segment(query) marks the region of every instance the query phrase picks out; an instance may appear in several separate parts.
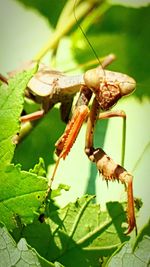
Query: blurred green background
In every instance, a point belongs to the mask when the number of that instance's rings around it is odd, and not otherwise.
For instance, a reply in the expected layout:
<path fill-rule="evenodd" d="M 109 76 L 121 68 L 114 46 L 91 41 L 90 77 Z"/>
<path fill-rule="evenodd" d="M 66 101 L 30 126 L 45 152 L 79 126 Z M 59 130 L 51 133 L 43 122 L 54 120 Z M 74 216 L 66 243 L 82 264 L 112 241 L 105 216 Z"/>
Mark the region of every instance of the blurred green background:
<path fill-rule="evenodd" d="M 149 1 L 120 1 L 116 5 L 114 1 L 104 1 L 103 5 L 99 0 L 99 13 L 94 10 L 91 12 L 91 16 L 85 16 L 81 23 L 91 43 L 99 56 L 102 57 L 110 53 L 116 53 L 117 60 L 109 67 L 109 69 L 128 74 L 134 77 L 137 82 L 137 87 L 134 94 L 120 101 L 114 109 L 123 109 L 127 115 L 127 138 L 125 162 L 125 168 L 134 174 L 134 195 L 141 198 L 144 203 L 138 218 L 138 225 L 144 224 L 149 216 L 149 195 L 150 181 L 149 177 L 150 169 L 149 159 L 150 145 L 150 125 L 149 121 L 150 111 L 150 79 L 149 70 L 150 54 L 149 50 L 150 44 L 150 36 L 149 32 L 150 26 L 150 6 L 146 6 Z M 56 24 L 64 6 L 67 1 L 63 0 L 59 1 L 25 0 L 16 1 L 12 0 L 0 0 L 0 23 L 1 27 L 0 72 L 4 74 L 18 67 L 24 62 L 33 58 L 47 41 L 55 30 Z M 86 126 L 84 124 L 73 148 L 65 161 L 61 162 L 55 178 L 55 186 L 61 182 L 71 186 L 70 192 L 66 192 L 57 200 L 62 206 L 85 193 L 96 194 L 97 200 L 105 210 L 105 203 L 110 200 L 122 200 L 125 196 L 124 187 L 117 183 L 109 183 L 108 189 L 105 181 L 100 178 L 95 166 L 90 162 L 84 153 L 84 142 Z M 14 158 L 14 163 L 22 163 L 22 168 L 27 170 L 33 167 L 38 161 L 38 157 L 43 157 L 45 162 L 49 177 L 50 177 L 54 166 L 54 144 L 63 131 L 65 125 L 61 122 L 58 108 L 54 108 L 38 124 L 27 138 L 17 147 Z M 84 70 L 79 68 L 79 64 L 83 63 L 95 58 L 84 37 L 78 27 L 75 25 L 68 35 L 60 39 L 55 60 L 55 67 L 60 70 L 65 71 L 75 67 L 77 69 L 72 73 L 80 73 Z M 116 161 L 120 164 L 121 152 L 122 121 L 117 118 L 106 121 L 98 122 L 95 134 L 95 142 L 96 146 L 101 146 Z M 51 61 L 51 53 L 48 53 L 43 61 L 49 64 Z"/>

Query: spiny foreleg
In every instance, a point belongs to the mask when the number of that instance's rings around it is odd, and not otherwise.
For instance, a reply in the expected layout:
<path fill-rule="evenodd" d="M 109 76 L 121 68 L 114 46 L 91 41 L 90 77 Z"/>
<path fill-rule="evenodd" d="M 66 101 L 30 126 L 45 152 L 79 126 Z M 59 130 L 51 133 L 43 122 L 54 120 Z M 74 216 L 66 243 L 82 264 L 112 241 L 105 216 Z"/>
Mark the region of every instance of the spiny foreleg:
<path fill-rule="evenodd" d="M 89 111 L 88 104 L 91 98 L 92 93 L 86 86 L 82 86 L 79 97 L 74 110 L 73 115 L 71 119 L 67 125 L 65 130 L 63 134 L 58 140 L 55 145 L 56 147 L 56 153 L 58 157 L 51 179 L 49 182 L 47 193 L 48 196 L 54 179 L 57 168 L 59 164 L 60 159 L 65 159 L 73 145 L 77 137 L 82 125 L 87 118 L 89 113 Z"/>
<path fill-rule="evenodd" d="M 95 149 L 93 143 L 94 128 L 95 126 L 96 120 L 103 117 L 104 116 L 100 117 L 99 112 L 100 108 L 99 104 L 95 98 L 88 118 L 87 125 L 86 139 L 85 146 L 85 151 L 87 155 L 91 161 L 96 163 L 97 168 L 99 171 L 103 176 L 106 181 L 112 181 L 117 180 L 124 184 L 126 188 L 127 192 L 127 199 L 128 203 L 127 205 L 128 223 L 128 227 L 127 234 L 131 232 L 134 227 L 136 230 L 136 224 L 134 208 L 133 186 L 132 183 L 133 178 L 131 174 L 126 171 L 123 167 L 117 164 L 100 148 Z M 108 116 L 112 115 L 109 111 Z M 113 117 L 116 114 L 112 113 Z M 106 119 L 106 115 L 105 113 L 105 117 Z"/>
<path fill-rule="evenodd" d="M 90 159 L 96 163 L 97 168 L 103 176 L 105 180 L 109 181 L 111 180 L 112 181 L 117 180 L 124 184 L 125 184 L 127 192 L 127 200 L 128 200 L 127 204 L 128 224 L 129 224 L 127 232 L 126 231 L 127 234 L 131 232 L 136 225 L 135 215 L 134 210 L 134 206 L 133 187 L 133 176 L 128 172 L 121 166 L 115 163 L 102 149 L 99 148 L 94 150 L 93 151 L 92 155 L 90 155 Z"/>

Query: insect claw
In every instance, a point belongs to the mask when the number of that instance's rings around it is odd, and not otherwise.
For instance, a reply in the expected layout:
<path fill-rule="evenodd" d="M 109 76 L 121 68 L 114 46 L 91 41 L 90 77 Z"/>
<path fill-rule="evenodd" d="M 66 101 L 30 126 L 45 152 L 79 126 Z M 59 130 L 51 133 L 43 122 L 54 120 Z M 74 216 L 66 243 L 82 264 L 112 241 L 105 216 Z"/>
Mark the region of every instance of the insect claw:
<path fill-rule="evenodd" d="M 134 224 L 130 225 L 129 223 L 128 228 L 124 233 L 126 235 L 130 234 L 135 227 L 135 233 L 137 237 L 138 230 L 137 232 L 137 227 L 134 221 Z"/>

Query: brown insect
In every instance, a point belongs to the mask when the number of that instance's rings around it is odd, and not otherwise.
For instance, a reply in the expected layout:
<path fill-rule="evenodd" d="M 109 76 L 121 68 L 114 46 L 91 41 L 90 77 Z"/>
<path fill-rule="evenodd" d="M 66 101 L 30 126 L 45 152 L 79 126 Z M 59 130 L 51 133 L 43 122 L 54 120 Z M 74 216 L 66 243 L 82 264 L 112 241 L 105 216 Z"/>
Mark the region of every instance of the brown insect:
<path fill-rule="evenodd" d="M 100 148 L 94 148 L 93 139 L 95 125 L 97 120 L 113 117 L 125 117 L 125 113 L 120 111 L 108 111 L 111 107 L 115 105 L 119 99 L 132 93 L 135 89 L 136 83 L 134 79 L 124 74 L 105 70 L 101 67 L 105 67 L 113 61 L 115 56 L 111 55 L 106 57 L 101 66 L 87 71 L 82 75 L 69 76 L 57 71 L 51 70 L 47 67 L 41 65 L 38 71 L 28 84 L 28 87 L 26 91 L 26 96 L 42 104 L 42 109 L 33 113 L 21 117 L 21 122 L 24 122 L 39 119 L 53 107 L 57 102 L 61 102 L 61 115 L 63 120 L 67 122 L 70 113 L 73 97 L 80 90 L 80 94 L 76 103 L 71 120 L 69 121 L 63 134 L 56 143 L 56 153 L 58 157 L 52 178 L 49 184 L 47 195 L 49 194 L 52 182 L 53 182 L 57 167 L 61 158 L 65 159 L 73 145 L 77 137 L 81 127 L 84 121 L 87 120 L 87 127 L 85 143 L 85 152 L 89 159 L 96 164 L 97 168 L 106 181 L 117 180 L 126 185 L 125 186 L 127 191 L 127 200 L 128 228 L 127 233 L 130 233 L 135 228 L 136 230 L 136 224 L 134 208 L 134 199 L 133 194 L 132 175 L 121 166 L 117 164 Z M 94 99 L 91 108 L 89 109 L 88 105 L 93 94 L 94 94 Z"/>
<path fill-rule="evenodd" d="M 83 123 L 87 118 L 87 128 L 85 142 L 85 152 L 89 159 L 96 164 L 98 170 L 103 176 L 106 181 L 117 180 L 124 184 L 126 188 L 127 192 L 127 197 L 128 205 L 127 209 L 128 219 L 128 227 L 127 234 L 131 232 L 136 225 L 134 206 L 133 187 L 132 182 L 133 176 L 128 172 L 121 166 L 117 164 L 100 148 L 94 148 L 93 139 L 95 125 L 97 120 L 107 118 L 118 116 L 121 117 L 125 117 L 125 113 L 120 111 L 108 111 L 119 99 L 132 93 L 135 89 L 136 83 L 134 79 L 124 74 L 107 70 L 103 71 L 102 67 L 98 67 L 88 71 L 83 75 L 83 82 L 81 85 L 79 98 L 78 99 L 71 119 L 67 125 L 65 130 L 63 134 L 60 138 L 56 143 L 56 153 L 58 157 L 52 178 L 50 182 L 48 192 L 50 191 L 51 185 L 54 178 L 57 167 L 61 158 L 65 159 L 73 145 L 77 137 Z M 92 104 L 91 109 L 87 108 L 93 93 L 94 94 L 94 99 Z M 102 64 L 105 65 L 107 61 Z M 102 113 L 101 111 L 106 111 Z"/>

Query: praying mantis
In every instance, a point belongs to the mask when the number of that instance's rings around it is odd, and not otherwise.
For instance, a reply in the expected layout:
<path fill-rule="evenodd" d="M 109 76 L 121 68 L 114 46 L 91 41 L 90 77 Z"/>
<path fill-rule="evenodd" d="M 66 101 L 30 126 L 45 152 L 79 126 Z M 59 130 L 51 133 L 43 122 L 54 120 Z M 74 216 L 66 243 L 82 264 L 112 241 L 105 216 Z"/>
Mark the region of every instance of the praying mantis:
<path fill-rule="evenodd" d="M 124 184 L 127 192 L 127 203 L 128 227 L 127 234 L 129 234 L 136 226 L 134 207 L 133 187 L 132 182 L 133 177 L 125 168 L 116 163 L 100 148 L 95 148 L 93 143 L 94 129 L 97 120 L 115 117 L 123 117 L 125 116 L 124 112 L 118 111 L 110 111 L 111 107 L 115 105 L 119 99 L 130 94 L 135 90 L 136 84 L 134 79 L 124 74 L 102 69 L 114 60 L 114 55 L 108 55 L 103 62 L 102 66 L 86 71 L 83 75 L 69 76 L 57 71 L 50 70 L 44 66 L 40 67 L 38 73 L 29 81 L 28 88 L 26 95 L 38 102 L 42 103 L 42 110 L 21 117 L 21 122 L 39 119 L 53 107 L 57 102 L 61 102 L 61 115 L 63 120 L 67 122 L 70 111 L 74 95 L 79 92 L 79 96 L 74 108 L 72 116 L 68 123 L 64 132 L 55 145 L 56 147 L 56 153 L 58 157 L 53 174 L 48 187 L 47 195 L 49 194 L 60 159 L 65 159 L 72 147 L 85 120 L 87 120 L 87 126 L 85 142 L 85 152 L 91 162 L 95 163 L 98 170 L 102 175 L 106 181 L 117 180 Z M 93 94 L 94 96 L 91 108 L 87 107 Z"/>
<path fill-rule="evenodd" d="M 95 163 L 98 170 L 107 182 L 117 180 L 124 184 L 127 192 L 127 204 L 128 226 L 127 235 L 136 227 L 135 213 L 134 208 L 133 186 L 132 182 L 133 178 L 131 174 L 123 167 L 116 163 L 100 148 L 95 148 L 93 142 L 94 130 L 97 120 L 115 117 L 125 117 L 125 113 L 121 111 L 112 111 L 110 110 L 117 102 L 121 98 L 130 94 L 135 90 L 136 84 L 135 80 L 128 75 L 103 69 L 115 59 L 114 55 L 111 54 L 106 56 L 101 66 L 91 69 L 80 75 L 70 76 L 64 74 L 58 71 L 52 70 L 41 64 L 38 71 L 29 82 L 25 93 L 26 97 L 33 99 L 36 102 L 41 103 L 42 109 L 27 115 L 21 116 L 20 120 L 23 124 L 28 121 L 36 120 L 44 116 L 56 103 L 60 102 L 61 104 L 60 110 L 62 119 L 66 122 L 68 121 L 74 95 L 79 91 L 79 96 L 75 105 L 72 116 L 68 123 L 64 132 L 55 145 L 56 147 L 56 153 L 58 157 L 53 174 L 48 186 L 47 195 L 48 196 L 51 190 L 51 186 L 60 160 L 65 159 L 72 147 L 84 122 L 87 120 L 87 126 L 85 142 L 85 152 L 91 162 Z M 94 95 L 92 104 L 90 109 L 88 106 L 91 99 L 93 94 Z M 2 79 L 5 83 L 6 79 Z"/>

